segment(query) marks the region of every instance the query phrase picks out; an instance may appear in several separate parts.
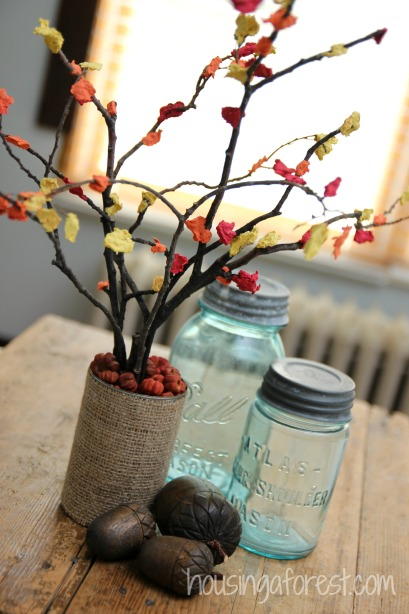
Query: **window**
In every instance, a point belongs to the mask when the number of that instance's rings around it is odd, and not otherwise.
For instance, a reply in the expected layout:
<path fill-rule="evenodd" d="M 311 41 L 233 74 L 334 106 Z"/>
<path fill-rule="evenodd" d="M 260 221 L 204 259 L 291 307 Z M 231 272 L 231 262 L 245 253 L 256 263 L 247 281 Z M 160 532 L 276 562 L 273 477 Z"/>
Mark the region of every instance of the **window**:
<path fill-rule="evenodd" d="M 406 188 L 406 168 L 396 176 L 396 157 L 400 155 L 406 167 L 406 156 L 402 155 L 402 139 L 406 140 L 406 131 L 400 133 L 398 145 L 394 139 L 406 93 L 408 67 L 401 50 L 405 48 L 406 25 L 409 9 L 404 0 L 397 0 L 388 7 L 370 0 L 333 2 L 325 0 L 296 3 L 294 12 L 299 18 L 297 26 L 281 32 L 277 40 L 278 53 L 266 62 L 276 71 L 314 53 L 328 49 L 333 43 L 347 42 L 383 27 L 390 30 L 379 47 L 371 40 L 351 50 L 344 56 L 325 59 L 300 69 L 259 90 L 251 101 L 242 130 L 232 176 L 242 175 L 262 156 L 296 137 L 332 131 L 354 110 L 361 112 L 361 129 L 347 138 L 340 137 L 332 153 L 321 162 L 315 159 L 308 183 L 320 193 L 325 184 L 340 175 L 343 180 L 337 196 L 331 204 L 334 209 L 346 211 L 367 206 L 382 211 Z M 160 106 L 178 100 L 189 101 L 200 70 L 216 55 L 227 55 L 234 46 L 233 32 L 236 13 L 227 0 L 207 0 L 205 4 L 188 0 L 122 0 L 101 0 L 88 59 L 104 62 L 104 71 L 92 75 L 98 94 L 104 103 L 112 99 L 118 100 L 117 151 L 120 155 L 143 137 L 155 121 Z M 156 186 L 171 186 L 186 178 L 217 184 L 230 130 L 219 114 L 222 106 L 236 106 L 241 99 L 242 87 L 239 81 L 217 77 L 206 85 L 195 109 L 164 124 L 160 146 L 142 149 L 123 166 L 122 175 Z M 104 124 L 89 104 L 78 111 L 74 131 L 66 152 L 67 173 L 73 179 L 105 169 Z M 282 187 L 240 188 L 227 194 L 226 200 L 248 210 L 268 211 L 279 198 Z M 359 246 L 358 254 L 384 260 L 398 234 L 407 237 L 408 226 L 379 229 L 377 245 Z M 320 205 L 294 189 L 283 210 L 285 217 L 305 220 L 305 211 L 319 215 Z M 310 141 L 300 141 L 277 154 L 290 167 L 302 159 Z M 266 0 L 256 13 L 264 17 L 277 6 Z M 273 171 L 259 170 L 258 178 L 271 178 Z M 186 193 L 199 194 L 198 188 L 184 188 Z M 96 128 L 101 137 L 90 139 Z M 404 116 L 407 128 L 409 110 Z M 391 183 L 392 169 L 396 178 Z"/>

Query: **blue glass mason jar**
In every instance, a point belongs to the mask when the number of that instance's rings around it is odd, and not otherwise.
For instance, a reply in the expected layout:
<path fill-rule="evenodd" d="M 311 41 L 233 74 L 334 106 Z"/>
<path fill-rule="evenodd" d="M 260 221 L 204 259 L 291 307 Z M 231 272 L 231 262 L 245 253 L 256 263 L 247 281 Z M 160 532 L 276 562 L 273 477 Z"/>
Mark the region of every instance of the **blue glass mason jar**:
<path fill-rule="evenodd" d="M 288 303 L 289 291 L 283 284 L 260 277 L 260 291 L 253 294 L 214 282 L 207 287 L 199 301 L 200 312 L 191 318 L 180 331 L 172 346 L 170 360 L 181 372 L 190 389 L 190 397 L 186 402 L 169 471 L 168 478 L 172 479 L 188 474 L 207 479 L 226 493 L 230 482 L 234 457 L 238 450 L 249 407 L 262 377 L 273 360 L 285 354 L 279 332 L 288 321 Z"/>
<path fill-rule="evenodd" d="M 227 497 L 241 514 L 243 530 L 240 544 L 243 548 L 267 557 L 281 559 L 295 559 L 308 555 L 316 546 L 339 470 L 348 436 L 348 428 L 354 396 L 354 382 L 346 375 L 330 367 L 309 360 L 293 358 L 283 358 L 274 362 L 266 373 L 261 386 L 250 409 L 240 448 L 234 462 L 233 477 Z"/>

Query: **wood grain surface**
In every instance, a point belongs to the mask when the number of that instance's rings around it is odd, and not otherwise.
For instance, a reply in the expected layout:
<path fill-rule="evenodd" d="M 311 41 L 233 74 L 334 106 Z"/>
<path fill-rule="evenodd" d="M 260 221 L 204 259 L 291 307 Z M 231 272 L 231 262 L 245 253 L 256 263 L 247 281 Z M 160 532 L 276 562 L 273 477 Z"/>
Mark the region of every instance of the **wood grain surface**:
<path fill-rule="evenodd" d="M 139 576 L 131 563 L 102 563 L 91 559 L 84 544 L 85 530 L 66 517 L 59 506 L 59 498 L 81 399 L 87 366 L 94 353 L 111 350 L 110 333 L 53 316 L 45 316 L 16 339 L 0 355 L 0 614 L 38 614 L 42 613 L 99 614 L 135 613 L 204 614 L 230 613 L 239 614 L 301 613 L 306 614 L 347 614 L 354 612 L 365 614 L 407 614 L 409 610 L 409 418 L 401 413 L 389 416 L 381 409 L 356 402 L 349 444 L 319 544 L 309 557 L 296 561 L 279 561 L 256 556 L 239 548 L 232 558 L 218 569 L 225 574 L 226 584 L 214 583 L 208 593 L 190 599 L 172 596 Z M 387 581 L 382 586 L 382 574 Z"/>

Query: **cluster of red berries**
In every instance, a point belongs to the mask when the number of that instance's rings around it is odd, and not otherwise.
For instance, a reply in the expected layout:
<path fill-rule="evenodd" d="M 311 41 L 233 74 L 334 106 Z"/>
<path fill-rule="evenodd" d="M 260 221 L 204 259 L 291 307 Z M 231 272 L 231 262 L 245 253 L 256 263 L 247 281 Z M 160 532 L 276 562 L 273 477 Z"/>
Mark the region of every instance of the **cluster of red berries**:
<path fill-rule="evenodd" d="M 112 353 L 96 354 L 90 366 L 92 373 L 100 379 L 121 389 L 132 392 L 138 391 L 143 394 L 154 396 L 171 397 L 184 393 L 186 390 L 186 385 L 181 376 L 179 370 L 172 366 L 167 359 L 157 356 L 150 356 L 147 362 L 146 376 L 139 384 L 135 375 L 133 372 L 121 372 L 120 365 Z"/>

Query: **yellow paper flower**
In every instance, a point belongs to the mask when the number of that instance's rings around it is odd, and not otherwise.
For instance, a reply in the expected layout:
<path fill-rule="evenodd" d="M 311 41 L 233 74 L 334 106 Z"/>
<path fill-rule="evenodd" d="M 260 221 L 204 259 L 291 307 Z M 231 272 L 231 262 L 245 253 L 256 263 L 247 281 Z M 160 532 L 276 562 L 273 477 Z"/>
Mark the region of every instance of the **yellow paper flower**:
<path fill-rule="evenodd" d="M 148 191 L 144 191 L 143 193 L 142 191 L 142 199 L 140 203 L 138 208 L 138 212 L 141 213 L 143 212 L 156 201 L 156 196 Z"/>
<path fill-rule="evenodd" d="M 85 70 L 101 70 L 103 65 L 99 62 L 91 62 L 83 61 L 85 62 L 80 62 L 79 65 Z"/>
<path fill-rule="evenodd" d="M 348 48 L 346 47 L 342 44 L 335 44 L 331 46 L 330 51 L 322 53 L 321 56 L 332 57 L 342 55 L 348 52 Z"/>
<path fill-rule="evenodd" d="M 35 194 L 28 199 L 24 201 L 24 204 L 27 210 L 32 212 L 36 212 L 40 209 L 45 206 L 46 202 L 46 198 L 44 194 Z"/>
<path fill-rule="evenodd" d="M 319 159 L 320 160 L 322 160 L 324 156 L 331 152 L 334 144 L 336 144 L 339 140 L 335 137 L 331 137 L 331 138 L 321 145 L 315 150 L 315 153 Z M 317 142 L 321 140 L 324 136 L 327 136 L 323 133 L 315 135 L 315 142 Z"/>
<path fill-rule="evenodd" d="M 325 242 L 328 236 L 328 227 L 325 223 L 321 223 L 311 227 L 311 238 L 305 243 L 304 248 L 304 256 L 306 260 L 312 260 L 318 253 L 320 249 Z"/>
<path fill-rule="evenodd" d="M 163 276 L 155 276 L 152 281 L 152 284 L 151 289 L 156 292 L 159 292 L 163 284 L 164 279 Z"/>
<path fill-rule="evenodd" d="M 74 213 L 68 213 L 66 218 L 65 225 L 65 238 L 69 241 L 73 243 L 75 242 L 80 226 L 78 216 Z"/>
<path fill-rule="evenodd" d="M 253 228 L 252 230 L 243 233 L 235 237 L 230 244 L 230 248 L 229 252 L 230 256 L 234 256 L 238 254 L 244 247 L 251 244 L 255 242 L 257 238 L 258 232 L 256 228 Z"/>
<path fill-rule="evenodd" d="M 236 28 L 234 36 L 239 45 L 243 43 L 246 37 L 255 35 L 259 30 L 259 25 L 256 20 L 254 16 L 241 14 L 237 17 L 236 22 L 237 28 Z"/>
<path fill-rule="evenodd" d="M 104 245 L 108 248 L 115 252 L 128 253 L 132 252 L 134 247 L 134 243 L 131 235 L 127 229 L 123 229 L 115 228 L 114 230 L 106 235 L 104 241 Z"/>
<path fill-rule="evenodd" d="M 49 20 L 39 18 L 39 24 L 33 31 L 34 34 L 39 35 L 43 37 L 45 43 L 51 52 L 55 54 L 61 50 L 64 40 L 63 36 L 58 30 L 54 28 L 49 26 Z"/>
<path fill-rule="evenodd" d="M 373 209 L 367 208 L 365 208 L 365 209 L 361 211 L 360 220 L 361 221 L 368 221 L 373 213 Z"/>
<path fill-rule="evenodd" d="M 113 204 L 105 209 L 105 212 L 110 216 L 114 215 L 123 208 L 119 198 L 118 194 L 114 193 L 111 193 L 110 196 L 111 199 Z"/>
<path fill-rule="evenodd" d="M 257 248 L 264 248 L 271 247 L 277 244 L 281 238 L 279 234 L 275 231 L 268 232 L 256 245 Z"/>
<path fill-rule="evenodd" d="M 340 129 L 341 134 L 345 136 L 349 136 L 352 132 L 358 130 L 360 126 L 360 116 L 359 112 L 353 112 L 350 116 L 345 119 Z"/>
<path fill-rule="evenodd" d="M 237 63 L 233 62 L 228 68 L 228 72 L 226 75 L 226 77 L 234 78 L 244 84 L 246 82 L 247 78 L 247 68 Z"/>
<path fill-rule="evenodd" d="M 42 208 L 37 211 L 36 215 L 40 222 L 40 223 L 46 232 L 51 232 L 57 229 L 58 226 L 61 221 L 61 219 L 57 212 L 53 209 Z"/>
<path fill-rule="evenodd" d="M 399 199 L 401 205 L 405 205 L 409 203 L 409 190 L 403 192 Z"/>
<path fill-rule="evenodd" d="M 55 190 L 58 189 L 59 185 L 60 185 L 58 179 L 52 178 L 42 178 L 40 181 L 40 188 L 42 192 L 46 195 L 48 195 Z"/>

